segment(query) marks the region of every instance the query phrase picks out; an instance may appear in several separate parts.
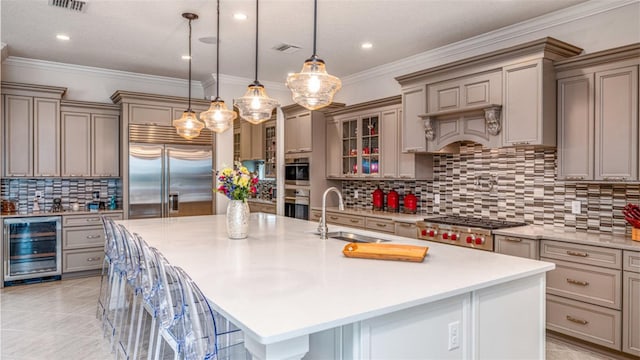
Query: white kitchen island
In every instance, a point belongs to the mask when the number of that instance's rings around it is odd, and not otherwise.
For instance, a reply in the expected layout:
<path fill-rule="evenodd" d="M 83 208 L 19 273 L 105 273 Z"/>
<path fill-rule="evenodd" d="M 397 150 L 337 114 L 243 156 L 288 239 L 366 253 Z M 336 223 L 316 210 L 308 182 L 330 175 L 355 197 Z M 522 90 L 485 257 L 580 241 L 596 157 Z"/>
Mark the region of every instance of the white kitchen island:
<path fill-rule="evenodd" d="M 318 224 L 295 219 L 258 213 L 251 215 L 249 238 L 245 240 L 231 240 L 226 237 L 225 215 L 119 221 L 132 232 L 138 233 L 152 246 L 157 248 L 173 265 L 182 267 L 200 287 L 215 309 L 239 326 L 245 333 L 245 345 L 256 359 L 455 359 L 543 359 L 545 354 L 545 272 L 554 269 L 554 264 L 453 246 L 358 230 L 353 232 L 381 237 L 400 243 L 429 246 L 428 254 L 422 263 L 347 258 L 341 253 L 346 242 L 334 239 L 322 240 L 313 233 Z M 339 230 L 338 226 L 330 226 L 330 231 Z"/>

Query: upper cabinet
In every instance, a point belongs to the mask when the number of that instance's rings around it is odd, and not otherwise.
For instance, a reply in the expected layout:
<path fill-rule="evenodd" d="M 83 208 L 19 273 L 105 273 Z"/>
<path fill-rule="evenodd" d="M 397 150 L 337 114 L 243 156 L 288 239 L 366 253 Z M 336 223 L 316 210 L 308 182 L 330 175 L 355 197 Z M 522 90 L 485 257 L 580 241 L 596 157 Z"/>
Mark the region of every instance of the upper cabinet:
<path fill-rule="evenodd" d="M 555 65 L 557 71 L 558 115 L 558 177 L 567 180 L 632 181 L 638 180 L 638 154 L 640 150 L 638 138 L 639 127 L 638 108 L 638 70 L 640 63 L 640 44 L 636 44 L 591 54 L 560 62 Z"/>
<path fill-rule="evenodd" d="M 312 111 L 306 110 L 292 111 L 285 114 L 285 154 L 307 153 L 312 151 Z"/>
<path fill-rule="evenodd" d="M 400 151 L 399 136 L 401 131 L 400 120 L 402 112 L 400 102 L 402 97 L 397 96 L 345 107 L 330 113 L 327 123 L 327 141 L 326 174 L 328 178 L 345 178 L 428 179 L 432 177 L 432 167 L 430 155 L 419 156 L 413 153 L 404 153 Z"/>
<path fill-rule="evenodd" d="M 259 160 L 264 159 L 264 133 L 263 124 L 253 124 L 237 117 L 236 121 L 240 122 L 239 129 L 239 161 L 250 160 Z"/>
<path fill-rule="evenodd" d="M 455 149 L 455 144 L 461 141 L 471 141 L 490 147 L 529 145 L 556 146 L 555 77 L 553 62 L 579 54 L 582 49 L 552 38 L 538 40 L 409 74 L 395 78 L 402 86 L 403 115 L 402 122 L 402 150 L 409 152 L 449 152 Z"/>
<path fill-rule="evenodd" d="M 60 101 L 67 88 L 2 82 L 2 88 L 4 139 L 4 176 L 8 177 L 55 176 L 60 176 Z"/>
<path fill-rule="evenodd" d="M 277 176 L 276 157 L 277 136 L 276 127 L 276 119 L 270 120 L 264 123 L 264 150 L 265 172 L 265 177 L 270 178 L 274 178 Z"/>
<path fill-rule="evenodd" d="M 62 151 L 62 176 L 77 177 L 120 177 L 120 129 L 119 106 L 107 104 L 63 100 L 61 105 Z"/>

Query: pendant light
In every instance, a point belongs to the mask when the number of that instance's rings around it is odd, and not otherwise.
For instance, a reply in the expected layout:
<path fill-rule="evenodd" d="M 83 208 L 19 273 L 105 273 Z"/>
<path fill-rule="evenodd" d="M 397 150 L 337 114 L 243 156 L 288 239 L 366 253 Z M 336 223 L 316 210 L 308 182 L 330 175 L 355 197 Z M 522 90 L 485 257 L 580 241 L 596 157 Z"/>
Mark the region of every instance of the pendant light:
<path fill-rule="evenodd" d="M 256 0 L 256 28 L 255 79 L 253 83 L 249 85 L 246 93 L 241 97 L 235 100 L 235 105 L 238 109 L 241 118 L 253 124 L 259 124 L 271 118 L 272 111 L 278 104 L 277 100 L 271 98 L 267 95 L 263 85 L 258 80 L 258 0 Z"/>
<path fill-rule="evenodd" d="M 327 73 L 324 61 L 317 56 L 316 52 L 317 30 L 317 0 L 314 0 L 314 25 L 313 54 L 303 65 L 301 72 L 292 74 L 287 77 L 287 86 L 292 92 L 292 99 L 298 104 L 310 110 L 314 110 L 322 108 L 330 104 L 333 100 L 334 95 L 341 87 L 341 83 L 340 79 Z"/>
<path fill-rule="evenodd" d="M 211 103 L 210 108 L 206 111 L 200 114 L 200 118 L 205 124 L 207 128 L 217 133 L 221 133 L 230 128 L 237 117 L 236 112 L 228 109 L 224 101 L 219 96 L 219 62 L 220 29 L 220 0 L 217 0 L 217 21 L 216 44 L 216 97 Z"/>
<path fill-rule="evenodd" d="M 198 120 L 195 113 L 191 108 L 191 38 L 192 28 L 191 24 L 192 20 L 198 19 L 198 15 L 191 13 L 183 13 L 181 16 L 189 20 L 189 79 L 188 86 L 189 86 L 188 93 L 188 109 L 184 111 L 181 118 L 173 120 L 173 126 L 176 128 L 177 134 L 186 139 L 192 139 L 200 135 L 200 131 L 204 128 L 204 124 Z"/>

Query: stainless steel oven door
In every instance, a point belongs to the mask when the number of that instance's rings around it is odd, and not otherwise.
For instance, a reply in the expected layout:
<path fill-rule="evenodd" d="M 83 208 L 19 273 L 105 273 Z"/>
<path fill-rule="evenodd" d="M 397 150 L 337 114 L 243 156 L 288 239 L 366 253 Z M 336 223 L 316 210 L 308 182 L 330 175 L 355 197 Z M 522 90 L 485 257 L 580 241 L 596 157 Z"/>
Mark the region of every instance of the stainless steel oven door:
<path fill-rule="evenodd" d="M 285 192 L 284 215 L 288 217 L 307 220 L 309 219 L 309 189 L 291 188 L 285 188 Z"/>
<path fill-rule="evenodd" d="M 285 163 L 285 184 L 292 185 L 305 186 L 309 185 L 309 162 L 295 162 L 293 163 Z"/>

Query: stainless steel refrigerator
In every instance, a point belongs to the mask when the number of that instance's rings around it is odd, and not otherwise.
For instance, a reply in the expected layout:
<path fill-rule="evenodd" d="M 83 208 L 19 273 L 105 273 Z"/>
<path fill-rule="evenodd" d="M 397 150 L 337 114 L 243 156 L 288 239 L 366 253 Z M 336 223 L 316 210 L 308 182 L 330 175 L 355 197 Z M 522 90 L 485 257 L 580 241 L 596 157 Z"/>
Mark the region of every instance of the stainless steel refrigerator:
<path fill-rule="evenodd" d="M 196 145 L 175 145 L 140 143 L 129 143 L 129 218 L 141 218 L 207 215 L 213 214 L 213 196 L 212 189 L 214 182 L 212 147 Z"/>

